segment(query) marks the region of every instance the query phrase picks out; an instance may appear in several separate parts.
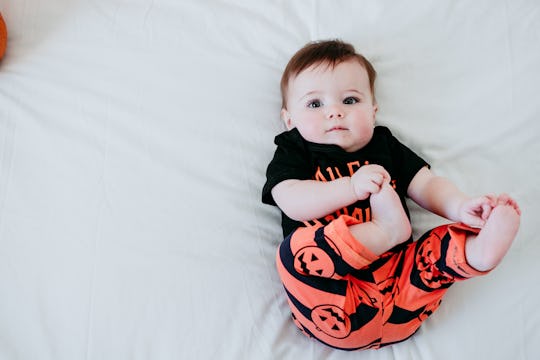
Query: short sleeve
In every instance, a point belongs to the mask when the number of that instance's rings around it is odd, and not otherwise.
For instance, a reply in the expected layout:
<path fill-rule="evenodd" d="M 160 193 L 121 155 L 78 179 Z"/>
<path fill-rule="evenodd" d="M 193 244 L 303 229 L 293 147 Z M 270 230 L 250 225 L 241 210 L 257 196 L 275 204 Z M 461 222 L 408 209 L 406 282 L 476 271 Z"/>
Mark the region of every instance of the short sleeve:
<path fill-rule="evenodd" d="M 276 205 L 271 193 L 274 186 L 285 180 L 292 179 L 306 180 L 312 178 L 310 155 L 300 135 L 296 129 L 277 135 L 274 142 L 277 146 L 273 158 L 269 164 L 266 171 L 266 180 L 262 192 L 262 202 L 266 204 Z"/>
<path fill-rule="evenodd" d="M 429 169 L 430 165 L 426 161 L 392 135 L 389 129 L 381 127 L 385 133 L 392 156 L 396 172 L 395 176 L 401 180 L 398 183 L 398 192 L 406 195 L 410 183 L 419 170 L 427 166 Z"/>

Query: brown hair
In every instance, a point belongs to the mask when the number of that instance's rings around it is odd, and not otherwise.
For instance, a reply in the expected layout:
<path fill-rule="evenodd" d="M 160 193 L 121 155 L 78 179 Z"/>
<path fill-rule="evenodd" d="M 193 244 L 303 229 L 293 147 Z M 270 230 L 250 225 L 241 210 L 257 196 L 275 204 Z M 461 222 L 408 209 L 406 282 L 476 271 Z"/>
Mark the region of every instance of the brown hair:
<path fill-rule="evenodd" d="M 341 63 L 355 58 L 367 71 L 373 100 L 375 101 L 374 86 L 376 75 L 376 71 L 370 62 L 363 56 L 357 53 L 351 44 L 336 39 L 334 40 L 315 41 L 307 44 L 293 55 L 286 67 L 283 73 L 281 80 L 282 108 L 286 109 L 286 98 L 289 80 L 311 66 L 317 64 L 328 64 L 329 67 L 333 68 Z"/>

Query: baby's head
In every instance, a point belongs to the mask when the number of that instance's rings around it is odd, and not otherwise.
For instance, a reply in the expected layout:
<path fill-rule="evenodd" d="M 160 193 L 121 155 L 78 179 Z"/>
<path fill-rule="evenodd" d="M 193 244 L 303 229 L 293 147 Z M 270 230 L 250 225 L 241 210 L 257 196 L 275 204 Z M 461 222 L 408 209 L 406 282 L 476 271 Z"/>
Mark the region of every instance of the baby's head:
<path fill-rule="evenodd" d="M 297 129 L 303 139 L 313 143 L 338 145 L 347 152 L 359 150 L 370 142 L 374 131 L 375 117 L 378 107 L 374 97 L 374 85 L 376 73 L 372 65 L 361 55 L 356 53 L 352 45 L 336 40 L 309 43 L 292 57 L 285 70 L 281 81 L 282 103 L 281 117 L 288 130 Z"/>
<path fill-rule="evenodd" d="M 356 60 L 366 71 L 368 75 L 371 93 L 374 102 L 375 100 L 374 89 L 374 85 L 376 77 L 376 71 L 370 62 L 363 56 L 357 53 L 352 45 L 339 40 L 327 40 L 323 41 L 317 41 L 309 43 L 295 53 L 288 63 L 282 75 L 281 82 L 282 108 L 287 109 L 287 100 L 289 81 L 294 78 L 303 71 L 315 65 L 328 65 L 331 69 L 345 61 Z"/>

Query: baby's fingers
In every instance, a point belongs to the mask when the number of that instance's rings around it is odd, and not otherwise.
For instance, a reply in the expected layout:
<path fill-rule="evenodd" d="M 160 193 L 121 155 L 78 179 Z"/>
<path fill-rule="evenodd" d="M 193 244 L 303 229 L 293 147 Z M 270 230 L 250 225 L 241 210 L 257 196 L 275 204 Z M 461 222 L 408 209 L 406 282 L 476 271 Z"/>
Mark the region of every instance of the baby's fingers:
<path fill-rule="evenodd" d="M 483 204 L 482 206 L 482 210 L 481 217 L 483 220 L 487 220 L 489 216 L 490 215 L 493 208 L 490 204 Z"/>

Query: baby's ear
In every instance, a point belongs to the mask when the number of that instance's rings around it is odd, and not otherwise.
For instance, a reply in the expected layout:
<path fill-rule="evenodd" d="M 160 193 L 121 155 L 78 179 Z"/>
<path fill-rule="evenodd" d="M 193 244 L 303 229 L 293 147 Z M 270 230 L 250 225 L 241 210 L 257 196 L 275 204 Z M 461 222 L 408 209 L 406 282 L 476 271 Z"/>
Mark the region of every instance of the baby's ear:
<path fill-rule="evenodd" d="M 287 130 L 292 130 L 290 129 L 294 128 L 290 114 L 285 108 L 282 108 L 281 113 L 281 119 L 282 119 L 286 126 Z"/>

